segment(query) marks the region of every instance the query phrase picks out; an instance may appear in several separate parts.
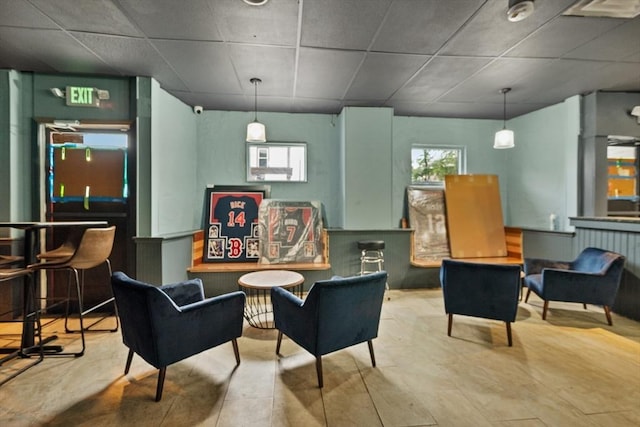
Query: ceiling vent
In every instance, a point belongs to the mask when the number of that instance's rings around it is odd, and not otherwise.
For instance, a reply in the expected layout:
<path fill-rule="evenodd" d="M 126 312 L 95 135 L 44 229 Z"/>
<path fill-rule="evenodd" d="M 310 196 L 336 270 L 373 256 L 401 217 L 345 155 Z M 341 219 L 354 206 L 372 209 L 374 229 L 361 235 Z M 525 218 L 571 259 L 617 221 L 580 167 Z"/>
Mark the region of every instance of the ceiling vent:
<path fill-rule="evenodd" d="M 566 10 L 562 15 L 571 16 L 596 17 L 627 18 L 634 18 L 640 15 L 640 0 L 580 0 Z"/>

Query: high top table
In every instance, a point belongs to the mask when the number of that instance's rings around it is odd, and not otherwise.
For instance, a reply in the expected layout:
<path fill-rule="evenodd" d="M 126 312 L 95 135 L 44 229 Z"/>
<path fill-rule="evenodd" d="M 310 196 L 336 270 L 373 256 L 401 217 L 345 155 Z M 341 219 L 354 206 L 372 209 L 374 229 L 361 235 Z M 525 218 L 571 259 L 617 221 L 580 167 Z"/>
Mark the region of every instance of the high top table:
<path fill-rule="evenodd" d="M 11 228 L 24 230 L 24 244 L 23 253 L 25 265 L 29 265 L 36 262 L 36 257 L 40 245 L 39 230 L 61 227 L 76 228 L 104 227 L 108 226 L 108 221 L 0 221 L 0 228 Z M 22 347 L 25 355 L 35 352 L 39 352 L 39 349 L 35 347 L 33 324 L 28 323 L 23 327 L 22 336 Z M 63 351 L 61 346 L 44 347 L 45 353 L 55 353 Z M 26 316 L 30 306 L 30 301 L 23 297 L 23 313 Z M 58 338 L 54 335 L 42 340 L 42 345 Z M 28 283 L 26 278 L 24 281 L 24 295 L 28 295 Z"/>
<path fill-rule="evenodd" d="M 247 298 L 245 308 L 245 318 L 251 326 L 262 329 L 274 329 L 273 312 L 270 295 L 272 287 L 280 287 L 288 289 L 296 295 L 301 297 L 304 278 L 300 273 L 286 270 L 263 270 L 245 274 L 238 279 L 238 283 L 241 290 L 246 294 Z"/>

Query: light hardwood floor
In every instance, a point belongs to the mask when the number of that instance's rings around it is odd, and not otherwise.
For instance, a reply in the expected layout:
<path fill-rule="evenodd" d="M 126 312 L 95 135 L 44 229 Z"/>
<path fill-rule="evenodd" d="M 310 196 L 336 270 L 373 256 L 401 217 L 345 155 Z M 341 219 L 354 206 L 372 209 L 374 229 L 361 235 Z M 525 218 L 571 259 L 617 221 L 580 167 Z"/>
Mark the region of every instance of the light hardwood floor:
<path fill-rule="evenodd" d="M 43 362 L 0 387 L 0 426 L 60 425 L 121 426 L 368 426 L 640 426 L 640 323 L 613 314 L 614 326 L 609 327 L 600 307 L 551 303 L 547 321 L 541 321 L 542 302 L 533 295 L 528 304 L 520 302 L 517 321 L 513 325 L 514 346 L 508 348 L 504 323 L 455 315 L 452 336 L 448 338 L 441 290 L 389 290 L 390 299 L 384 301 L 379 337 L 373 341 L 378 367 L 372 368 L 366 343 L 323 357 L 325 387 L 318 389 L 313 357 L 285 337 L 279 357 L 275 355 L 276 330 L 263 331 L 246 326 L 239 345 L 242 362 L 236 369 L 230 342 L 168 367 L 162 402 L 154 402 L 157 371 L 136 356 L 129 375 L 123 376 L 127 350 L 121 342 L 120 333 L 89 333 L 86 354 L 79 358 L 46 358 Z M 46 328 L 47 333 L 62 327 L 58 321 Z M 9 371 L 13 362 L 0 367 L 1 375 Z M 70 348 L 78 343 L 75 335 L 76 343 L 60 337 Z"/>

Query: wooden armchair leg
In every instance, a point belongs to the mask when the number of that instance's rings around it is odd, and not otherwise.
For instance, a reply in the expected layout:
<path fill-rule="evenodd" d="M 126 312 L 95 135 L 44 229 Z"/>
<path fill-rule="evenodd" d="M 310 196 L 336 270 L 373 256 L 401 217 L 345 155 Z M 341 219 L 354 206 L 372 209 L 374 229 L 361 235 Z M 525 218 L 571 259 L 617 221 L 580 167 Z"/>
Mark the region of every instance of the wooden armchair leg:
<path fill-rule="evenodd" d="M 159 369 L 158 379 L 157 386 L 155 401 L 158 402 L 161 400 L 163 390 L 163 386 L 165 378 L 166 370 L 166 366 Z"/>
<path fill-rule="evenodd" d="M 607 306 L 603 306 L 607 320 L 608 323 L 611 327 L 612 325 L 612 319 L 610 311 L 610 308 Z"/>
<path fill-rule="evenodd" d="M 129 372 L 132 361 L 133 356 L 134 354 L 133 350 L 130 349 L 127 357 L 125 369 L 124 373 L 125 375 Z"/>
<path fill-rule="evenodd" d="M 282 339 L 282 335 L 283 335 L 281 331 L 278 331 L 277 341 L 276 350 L 276 354 L 279 354 L 280 352 L 281 343 Z"/>
<path fill-rule="evenodd" d="M 512 335 L 511 326 L 511 322 L 505 322 L 506 324 L 507 335 L 508 341 L 508 346 L 512 347 Z"/>
<path fill-rule="evenodd" d="M 317 356 L 316 359 L 316 368 L 319 387 L 319 388 L 323 388 L 323 380 L 322 363 L 321 356 Z"/>
<path fill-rule="evenodd" d="M 542 319 L 545 320 L 546 320 L 546 316 L 548 308 L 549 301 L 545 299 L 543 307 Z"/>
<path fill-rule="evenodd" d="M 448 324 L 447 335 L 450 336 L 451 336 L 452 324 L 452 314 L 448 314 Z"/>
<path fill-rule="evenodd" d="M 372 341 L 373 340 L 369 340 L 367 341 L 370 355 L 373 367 L 376 367 L 376 362 L 373 348 Z"/>
<path fill-rule="evenodd" d="M 234 338 L 233 340 L 232 338 L 232 343 L 234 351 L 235 358 L 236 360 L 236 364 L 239 365 L 240 363 L 240 358 L 238 346 L 237 341 L 238 340 Z"/>
<path fill-rule="evenodd" d="M 529 288 L 528 287 L 527 292 L 525 298 L 525 303 L 527 303 L 531 292 L 531 289 Z"/>
<path fill-rule="evenodd" d="M 587 304 L 585 303 L 583 303 L 583 307 L 586 311 L 587 307 Z"/>

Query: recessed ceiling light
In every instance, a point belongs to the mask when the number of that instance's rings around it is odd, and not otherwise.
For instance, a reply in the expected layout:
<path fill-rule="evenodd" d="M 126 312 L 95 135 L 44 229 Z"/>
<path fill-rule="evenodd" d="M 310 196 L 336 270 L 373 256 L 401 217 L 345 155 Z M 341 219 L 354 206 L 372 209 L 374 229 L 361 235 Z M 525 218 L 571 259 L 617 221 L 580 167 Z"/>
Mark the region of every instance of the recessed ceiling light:
<path fill-rule="evenodd" d="M 261 6 L 267 3 L 269 1 L 267 0 L 242 0 L 247 4 L 253 6 Z"/>

